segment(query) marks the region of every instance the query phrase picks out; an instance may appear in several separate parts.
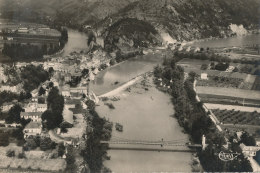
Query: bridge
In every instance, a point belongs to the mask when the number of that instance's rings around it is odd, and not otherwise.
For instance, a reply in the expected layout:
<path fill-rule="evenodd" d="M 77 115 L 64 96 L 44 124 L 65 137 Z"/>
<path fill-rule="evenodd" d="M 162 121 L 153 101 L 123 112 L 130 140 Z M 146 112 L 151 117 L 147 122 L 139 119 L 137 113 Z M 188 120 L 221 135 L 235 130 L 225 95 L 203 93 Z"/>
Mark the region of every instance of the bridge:
<path fill-rule="evenodd" d="M 132 150 L 151 151 L 158 151 L 177 152 L 189 152 L 193 151 L 198 148 L 202 148 L 202 145 L 200 144 L 193 144 L 185 142 L 188 139 L 181 139 L 168 141 L 162 140 L 164 139 L 152 141 L 146 140 L 136 140 L 117 138 L 118 139 L 113 138 L 109 141 L 101 141 L 102 144 L 108 144 L 109 149 L 116 150 Z"/>

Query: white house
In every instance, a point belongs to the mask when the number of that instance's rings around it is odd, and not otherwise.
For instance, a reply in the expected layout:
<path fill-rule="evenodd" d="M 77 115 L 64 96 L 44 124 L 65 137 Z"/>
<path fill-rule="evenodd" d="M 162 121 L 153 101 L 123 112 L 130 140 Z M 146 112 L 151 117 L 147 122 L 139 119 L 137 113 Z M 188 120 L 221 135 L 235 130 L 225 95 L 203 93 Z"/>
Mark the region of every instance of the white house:
<path fill-rule="evenodd" d="M 24 138 L 28 138 L 29 136 L 33 136 L 40 135 L 42 131 L 42 127 L 41 123 L 37 122 L 30 122 L 30 123 L 26 125 L 23 131 L 24 135 Z"/>
<path fill-rule="evenodd" d="M 26 119 L 30 119 L 34 122 L 40 122 L 43 120 L 41 118 L 42 112 L 21 112 L 20 117 Z"/>
<path fill-rule="evenodd" d="M 35 89 L 32 91 L 31 92 L 32 97 L 37 97 L 38 95 L 38 91 L 39 90 Z"/>
<path fill-rule="evenodd" d="M 70 97 L 71 96 L 70 91 L 70 86 L 69 85 L 65 85 L 65 86 L 61 88 L 61 92 L 62 96 L 66 97 Z"/>
<path fill-rule="evenodd" d="M 18 32 L 21 33 L 28 33 L 29 29 L 28 31 L 28 28 L 24 27 L 22 27 L 18 29 Z"/>
<path fill-rule="evenodd" d="M 201 79 L 204 80 L 208 80 L 208 76 L 207 73 L 201 73 Z"/>
<path fill-rule="evenodd" d="M 70 92 L 73 93 L 77 93 L 86 94 L 87 96 L 88 91 L 87 86 L 84 86 L 82 87 L 70 88 Z"/>
<path fill-rule="evenodd" d="M 47 110 L 47 104 L 37 104 L 37 106 L 36 111 L 39 112 L 43 112 Z"/>

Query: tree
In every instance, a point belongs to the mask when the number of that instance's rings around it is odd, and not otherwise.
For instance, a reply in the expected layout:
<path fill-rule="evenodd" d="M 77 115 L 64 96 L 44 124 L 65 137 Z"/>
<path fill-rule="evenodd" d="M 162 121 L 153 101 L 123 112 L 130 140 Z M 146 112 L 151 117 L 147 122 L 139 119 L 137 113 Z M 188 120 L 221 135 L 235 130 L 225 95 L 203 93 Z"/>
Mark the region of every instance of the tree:
<path fill-rule="evenodd" d="M 25 145 L 24 146 L 25 150 L 32 150 L 37 148 L 38 146 L 35 141 L 34 139 L 27 139 Z"/>
<path fill-rule="evenodd" d="M 82 73 L 82 77 L 88 77 L 89 75 L 89 69 L 83 69 L 81 73 Z"/>
<path fill-rule="evenodd" d="M 42 120 L 45 121 L 46 121 L 46 125 L 47 129 L 53 129 L 57 127 L 62 123 L 63 119 L 63 115 L 62 115 L 64 107 L 64 100 L 63 96 L 59 94 L 59 90 L 55 87 L 53 87 L 50 91 L 47 100 L 48 110 L 43 113 L 42 116 Z"/>
<path fill-rule="evenodd" d="M 0 146 L 8 146 L 9 144 L 9 135 L 7 133 L 1 132 L 0 135 Z"/>
<path fill-rule="evenodd" d="M 58 146 L 58 156 L 62 157 L 64 155 L 65 151 L 65 147 L 63 143 L 59 143 Z"/>
<path fill-rule="evenodd" d="M 87 106 L 89 110 L 95 110 L 95 102 L 91 100 L 87 100 L 86 103 Z"/>
<path fill-rule="evenodd" d="M 116 63 L 115 59 L 111 59 L 110 62 L 111 67 L 112 66 L 116 64 Z"/>
<path fill-rule="evenodd" d="M 208 66 L 207 64 L 202 64 L 201 66 L 201 70 L 207 70 Z"/>
<path fill-rule="evenodd" d="M 76 168 L 75 161 L 75 156 L 73 154 L 73 149 L 70 145 L 67 149 L 68 151 L 66 154 L 66 160 L 65 158 L 67 165 L 66 170 L 70 172 L 74 172 L 75 168 Z"/>
<path fill-rule="evenodd" d="M 54 72 L 53 66 L 52 68 L 51 66 L 48 70 L 49 75 L 52 76 Z"/>
<path fill-rule="evenodd" d="M 244 132 L 241 136 L 241 142 L 248 146 L 255 146 L 256 144 L 256 142 L 253 136 L 250 136 L 248 132 Z"/>
<path fill-rule="evenodd" d="M 8 117 L 5 119 L 6 123 L 12 123 L 16 122 L 14 123 L 19 123 L 21 122 L 20 113 L 21 113 L 23 109 L 22 110 L 21 106 L 16 104 L 17 105 L 15 105 L 10 109 L 8 113 Z"/>
<path fill-rule="evenodd" d="M 54 149 L 56 145 L 55 142 L 53 142 L 50 138 L 46 137 L 44 138 L 42 138 L 40 142 L 40 148 L 43 152 L 44 151 L 51 149 Z"/>
<path fill-rule="evenodd" d="M 15 155 L 15 151 L 13 150 L 9 150 L 6 152 L 6 156 L 10 157 L 14 157 Z"/>
<path fill-rule="evenodd" d="M 43 87 L 40 87 L 38 95 L 40 96 L 45 94 L 46 91 L 45 90 Z"/>
<path fill-rule="evenodd" d="M 56 128 L 59 124 L 58 125 L 55 121 L 55 115 L 53 115 L 52 111 L 48 110 L 46 110 L 42 115 L 42 121 L 44 122 L 44 126 L 48 129 L 50 129 L 48 130 Z"/>

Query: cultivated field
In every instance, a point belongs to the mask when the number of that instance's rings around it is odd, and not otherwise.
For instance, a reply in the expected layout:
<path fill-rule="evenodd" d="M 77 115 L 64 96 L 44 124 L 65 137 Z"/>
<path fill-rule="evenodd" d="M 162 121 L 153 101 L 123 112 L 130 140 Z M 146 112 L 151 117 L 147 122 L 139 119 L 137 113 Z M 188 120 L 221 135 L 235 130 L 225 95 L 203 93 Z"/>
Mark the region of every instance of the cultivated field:
<path fill-rule="evenodd" d="M 255 112 L 260 112 L 260 107 L 254 107 L 240 106 L 232 105 L 220 104 L 204 103 L 207 108 L 210 109 L 214 109 L 229 110 L 241 111 L 248 112 L 252 112 L 257 111 Z"/>
<path fill-rule="evenodd" d="M 235 124 L 252 125 L 259 126 L 260 124 L 260 113 L 256 112 L 245 112 L 241 111 L 229 110 L 212 109 L 212 111 L 218 119 L 218 120 L 224 124 Z"/>

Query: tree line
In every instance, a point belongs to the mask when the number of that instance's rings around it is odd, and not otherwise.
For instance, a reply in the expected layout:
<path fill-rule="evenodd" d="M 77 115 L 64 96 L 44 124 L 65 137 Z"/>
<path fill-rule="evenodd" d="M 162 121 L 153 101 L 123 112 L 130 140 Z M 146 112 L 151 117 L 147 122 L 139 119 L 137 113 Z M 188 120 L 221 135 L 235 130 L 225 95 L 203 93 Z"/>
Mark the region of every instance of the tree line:
<path fill-rule="evenodd" d="M 184 71 L 182 67 L 176 65 L 176 62 L 183 58 L 175 54 L 175 56 L 171 59 L 163 61 L 163 66 L 156 66 L 154 70 L 154 76 L 161 80 L 156 80 L 156 83 L 159 88 L 168 93 L 172 95 L 172 101 L 174 105 L 175 113 L 174 115 L 177 119 L 179 123 L 191 137 L 192 142 L 197 143 L 201 143 L 201 139 L 202 135 L 206 136 L 208 146 L 205 151 L 198 151 L 198 155 L 200 159 L 201 164 L 206 171 L 230 171 L 228 172 L 237 171 L 252 171 L 250 164 L 242 155 L 235 160 L 228 163 L 221 161 L 218 157 L 218 152 L 227 150 L 222 147 L 226 142 L 222 133 L 218 132 L 215 126 L 212 122 L 208 115 L 203 108 L 203 103 L 196 100 L 196 92 L 194 91 L 193 84 L 197 74 L 191 71 L 186 79 L 184 77 Z M 170 86 L 170 88 L 166 87 L 160 87 L 161 82 L 167 86 Z"/>

